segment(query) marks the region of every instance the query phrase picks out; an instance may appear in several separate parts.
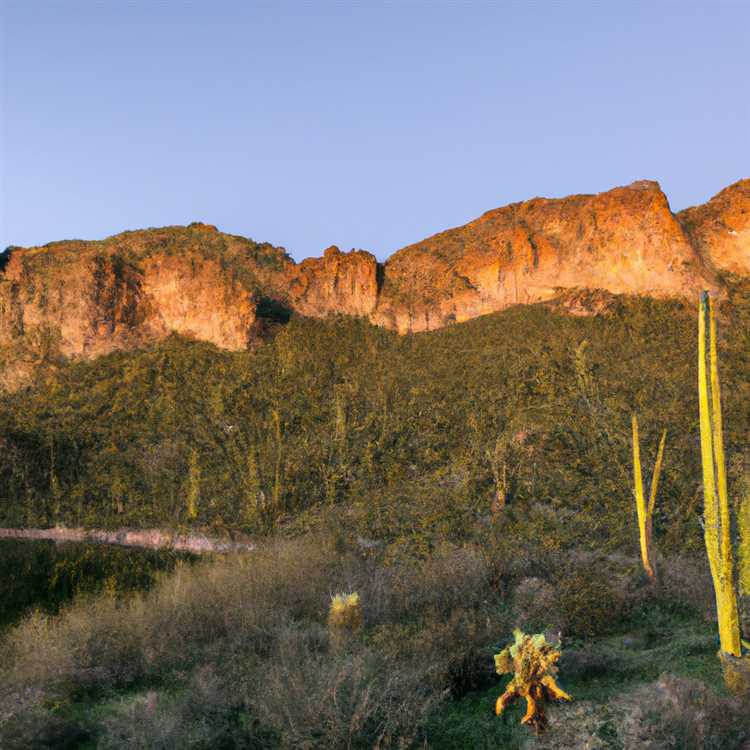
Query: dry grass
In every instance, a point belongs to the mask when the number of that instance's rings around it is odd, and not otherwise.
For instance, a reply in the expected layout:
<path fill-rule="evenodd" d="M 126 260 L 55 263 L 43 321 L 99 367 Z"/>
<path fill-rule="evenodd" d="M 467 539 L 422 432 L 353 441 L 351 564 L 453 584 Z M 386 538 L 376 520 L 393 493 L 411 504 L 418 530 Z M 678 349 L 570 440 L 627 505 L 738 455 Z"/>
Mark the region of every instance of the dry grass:
<path fill-rule="evenodd" d="M 56 618 L 33 614 L 8 633 L 0 645 L 0 748 L 71 747 L 88 735 L 100 748 L 323 748 L 327 750 L 421 746 L 426 717 L 442 701 L 497 682 L 491 656 L 516 625 L 560 629 L 564 637 L 597 636 L 616 626 L 618 616 L 650 609 L 654 600 L 705 611 L 706 595 L 696 583 L 682 602 L 682 590 L 699 575 L 684 562 L 661 561 L 662 582 L 657 588 L 642 582 L 637 559 L 585 555 L 567 556 L 490 545 L 441 547 L 425 560 L 394 560 L 337 544 L 326 537 L 307 537 L 271 543 L 250 555 L 177 568 L 150 591 L 121 600 L 105 596 L 76 602 Z M 360 596 L 363 624 L 338 645 L 332 643 L 327 621 L 332 594 L 355 590 Z M 565 667 L 573 677 L 606 673 L 611 664 L 596 651 Z"/>
<path fill-rule="evenodd" d="M 56 618 L 34 614 L 9 633 L 3 644 L 0 703 L 5 731 L 19 732 L 25 716 L 37 715 L 36 726 L 43 724 L 38 712 L 46 705 L 77 700 L 109 705 L 102 719 L 85 725 L 103 747 L 146 747 L 144 736 L 161 737 L 160 746 L 210 747 L 206 727 L 220 725 L 233 736 L 232 746 L 315 748 L 391 747 L 415 739 L 428 709 L 452 691 L 458 693 L 482 679 L 485 646 L 503 635 L 510 626 L 503 599 L 491 585 L 486 560 L 472 550 L 448 546 L 426 561 L 386 566 L 350 551 L 342 553 L 322 538 L 276 542 L 252 554 L 194 567 L 182 566 L 161 580 L 150 592 L 122 600 L 107 597 L 78 601 Z M 365 627 L 341 648 L 333 648 L 325 625 L 332 593 L 343 590 L 360 592 Z"/>

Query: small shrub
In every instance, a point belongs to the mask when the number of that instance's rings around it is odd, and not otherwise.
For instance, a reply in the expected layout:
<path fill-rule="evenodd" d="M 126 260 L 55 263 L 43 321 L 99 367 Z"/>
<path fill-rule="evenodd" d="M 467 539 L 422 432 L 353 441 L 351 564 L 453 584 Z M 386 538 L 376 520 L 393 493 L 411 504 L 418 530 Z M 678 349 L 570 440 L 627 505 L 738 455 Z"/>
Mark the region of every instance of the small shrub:
<path fill-rule="evenodd" d="M 513 592 L 514 617 L 520 628 L 527 631 L 539 631 L 548 628 L 554 631 L 562 630 L 564 624 L 559 605 L 558 594 L 553 585 L 543 579 L 535 577 L 521 579 Z"/>
<path fill-rule="evenodd" d="M 255 689 L 251 707 L 262 723 L 278 733 L 281 747 L 298 750 L 388 747 L 397 740 L 407 746 L 417 736 L 419 726 L 430 707 L 435 703 L 436 695 L 420 679 L 420 675 L 388 663 L 376 653 L 368 649 L 330 654 L 309 652 L 297 628 L 291 627 L 280 634 L 272 659 L 268 662 Z"/>

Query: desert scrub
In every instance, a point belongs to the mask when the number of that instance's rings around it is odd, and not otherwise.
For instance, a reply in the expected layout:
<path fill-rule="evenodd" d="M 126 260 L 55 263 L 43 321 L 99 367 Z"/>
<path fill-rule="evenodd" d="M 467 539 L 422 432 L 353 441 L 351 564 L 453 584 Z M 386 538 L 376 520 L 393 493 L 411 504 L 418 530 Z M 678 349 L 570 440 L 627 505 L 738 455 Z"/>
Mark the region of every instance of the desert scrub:
<path fill-rule="evenodd" d="M 518 697 L 526 698 L 527 710 L 521 722 L 532 726 L 538 734 L 545 729 L 547 721 L 544 711 L 545 703 L 550 700 L 572 700 L 571 696 L 561 689 L 556 682 L 557 664 L 562 652 L 546 641 L 545 634 L 528 635 L 517 629 L 514 632 L 514 643 L 494 656 L 497 674 L 512 673 L 513 677 L 497 701 L 495 711 L 499 717 L 512 700 Z"/>
<path fill-rule="evenodd" d="M 201 747 L 200 737 L 210 738 L 211 747 L 304 748 L 327 750 L 405 746 L 420 739 L 427 715 L 438 704 L 483 682 L 490 660 L 486 648 L 508 630 L 500 595 L 491 587 L 487 564 L 477 548 L 444 546 L 429 559 L 387 565 L 333 539 L 311 536 L 262 544 L 251 555 L 220 558 L 191 567 L 180 566 L 146 593 L 119 599 L 110 596 L 76 600 L 56 617 L 30 616 L 9 632 L 0 645 L 0 706 L 10 714 L 0 728 L 0 747 L 4 747 L 11 728 L 21 735 L 15 746 L 33 748 L 38 729 L 48 724 L 50 733 L 62 726 L 51 707 L 62 707 L 68 733 L 83 732 L 98 737 L 105 747 L 140 747 L 151 731 L 168 746 Z M 346 648 L 332 648 L 327 626 L 332 591 L 357 591 L 359 616 L 345 615 L 362 637 L 348 637 Z"/>
<path fill-rule="evenodd" d="M 60 522 L 70 526 L 171 525 L 184 509 L 184 485 L 191 448 L 198 451 L 203 479 L 198 523 L 214 530 L 243 530 L 255 536 L 292 520 L 308 531 L 330 501 L 325 484 L 335 410 L 332 395 L 337 385 L 346 384 L 346 470 L 336 482 L 333 509 L 341 512 L 342 534 L 419 545 L 423 554 L 447 539 L 455 543 L 470 537 L 482 523 L 517 525 L 507 515 L 536 514 L 532 505 L 549 507 L 550 520 L 537 519 L 551 543 L 610 550 L 632 548 L 634 539 L 632 515 L 623 511 L 623 490 L 632 482 L 630 436 L 624 422 L 635 404 L 642 425 L 659 425 L 670 430 L 669 459 L 660 482 L 657 516 L 661 554 L 699 548 L 702 534 L 692 512 L 701 467 L 689 431 L 695 408 L 693 318 L 673 304 L 638 300 L 603 318 L 571 318 L 531 306 L 490 315 L 437 331 L 406 337 L 351 319 L 309 320 L 296 315 L 254 353 L 221 351 L 210 345 L 173 337 L 138 351 L 113 353 L 90 362 L 71 362 L 19 394 L 0 397 L 0 436 L 10 446 L 0 453 L 0 514 L 4 525 L 23 525 L 27 517 L 44 518 L 51 501 L 49 435 L 54 435 L 60 498 Z M 507 474 L 512 496 L 499 519 L 485 518 L 498 484 L 488 455 L 511 419 L 531 431 L 509 460 Z M 738 347 L 726 354 L 726 417 L 733 444 L 744 444 L 750 434 L 742 382 L 746 350 Z M 268 500 L 268 513 L 248 514 L 248 450 L 256 451 L 257 489 Z M 277 485 L 278 443 L 272 412 L 277 409 L 283 429 L 283 456 Z M 574 350 L 587 340 L 584 379 L 577 378 Z M 115 479 L 126 502 L 121 515 L 108 502 Z M 281 508 L 273 506 L 274 487 L 280 487 Z"/>

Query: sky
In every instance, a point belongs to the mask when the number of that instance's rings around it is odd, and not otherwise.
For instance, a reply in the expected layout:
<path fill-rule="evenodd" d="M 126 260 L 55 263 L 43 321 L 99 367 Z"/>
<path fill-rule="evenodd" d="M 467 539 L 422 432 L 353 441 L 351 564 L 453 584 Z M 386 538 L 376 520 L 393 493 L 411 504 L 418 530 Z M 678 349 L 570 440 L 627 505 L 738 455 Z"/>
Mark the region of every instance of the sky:
<path fill-rule="evenodd" d="M 483 2 L 274 2 L 80 1 L 0 0 L 0 245 L 34 245 L 62 239 L 99 239 L 123 230 L 204 221 L 225 231 L 284 246 L 296 260 L 319 255 L 330 244 L 368 249 L 383 259 L 400 247 L 476 217 L 487 210 L 526 198 L 597 192 L 640 179 L 658 179 L 675 210 L 703 202 L 727 185 L 750 174 L 750 2 Z"/>

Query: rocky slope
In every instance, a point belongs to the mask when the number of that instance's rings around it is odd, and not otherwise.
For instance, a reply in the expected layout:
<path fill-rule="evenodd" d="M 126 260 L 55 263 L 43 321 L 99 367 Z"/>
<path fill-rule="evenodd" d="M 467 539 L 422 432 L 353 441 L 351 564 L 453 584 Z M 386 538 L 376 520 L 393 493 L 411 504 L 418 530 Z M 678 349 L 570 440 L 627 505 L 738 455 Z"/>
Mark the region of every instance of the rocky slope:
<path fill-rule="evenodd" d="M 750 180 L 743 180 L 725 189 L 706 204 L 674 214 L 657 183 L 644 181 L 596 195 L 578 195 L 556 200 L 537 198 L 490 211 L 469 224 L 443 232 L 397 252 L 383 265 L 364 250 L 344 253 L 331 246 L 321 258 L 295 263 L 282 249 L 224 233 L 204 224 L 126 232 L 98 242 L 66 241 L 33 248 L 13 248 L 0 257 L 0 365 L 6 385 L 22 381 L 39 363 L 58 356 L 90 358 L 115 349 L 131 348 L 176 332 L 234 350 L 254 345 L 270 322 L 284 321 L 293 311 L 314 317 L 340 313 L 367 317 L 376 323 L 403 332 L 432 329 L 518 304 L 550 301 L 566 292 L 581 300 L 580 289 L 668 297 L 693 297 L 701 287 L 721 291 L 724 274 L 750 275 Z"/>

